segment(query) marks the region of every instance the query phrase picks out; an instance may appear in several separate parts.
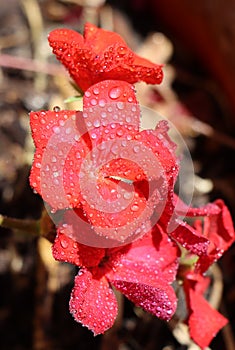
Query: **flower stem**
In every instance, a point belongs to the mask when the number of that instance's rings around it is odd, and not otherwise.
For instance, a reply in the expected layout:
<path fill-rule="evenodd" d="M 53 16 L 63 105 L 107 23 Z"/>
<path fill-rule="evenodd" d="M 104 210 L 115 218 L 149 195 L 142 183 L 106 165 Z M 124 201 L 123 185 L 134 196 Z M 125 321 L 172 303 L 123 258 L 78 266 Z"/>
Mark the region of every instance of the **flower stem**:
<path fill-rule="evenodd" d="M 16 229 L 22 232 L 28 233 L 30 234 L 39 235 L 40 231 L 40 221 L 36 220 L 21 219 L 11 218 L 1 215 L 0 216 L 0 227 L 2 227 L 12 229 Z"/>

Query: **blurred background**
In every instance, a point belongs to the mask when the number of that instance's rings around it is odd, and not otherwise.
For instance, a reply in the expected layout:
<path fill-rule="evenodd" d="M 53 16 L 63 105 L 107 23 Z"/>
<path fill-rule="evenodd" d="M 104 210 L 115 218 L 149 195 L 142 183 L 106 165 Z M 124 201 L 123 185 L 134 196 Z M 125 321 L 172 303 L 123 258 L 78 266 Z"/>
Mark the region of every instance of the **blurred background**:
<path fill-rule="evenodd" d="M 165 78 L 161 86 L 149 86 L 137 83 L 137 93 L 141 104 L 170 119 L 184 138 L 190 150 L 196 172 L 193 205 L 200 205 L 219 197 L 224 200 L 235 218 L 235 0 L 200 0 L 196 2 L 181 0 L 108 0 L 0 0 L 0 214 L 22 219 L 39 219 L 43 206 L 41 199 L 29 187 L 28 178 L 34 150 L 30 132 L 28 114 L 31 110 L 50 109 L 57 105 L 63 108 L 78 108 L 73 104 L 66 105 L 63 100 L 76 94 L 67 74 L 52 54 L 47 41 L 47 35 L 53 28 L 68 27 L 81 32 L 86 21 L 119 33 L 131 48 L 139 54 L 157 63 L 163 63 Z M 190 350 L 197 349 L 184 340 L 184 334 L 174 333 L 174 320 L 167 324 L 133 306 L 128 300 L 120 300 L 121 310 L 115 327 L 103 336 L 93 337 L 92 333 L 75 322 L 69 313 L 68 304 L 76 269 L 72 266 L 55 262 L 51 256 L 50 243 L 42 238 L 38 238 L 25 232 L 0 228 L 0 350 L 24 350 L 28 349 L 43 350 L 86 349 L 117 350 Z M 211 344 L 211 350 L 234 350 L 235 312 L 235 250 L 232 246 L 219 263 L 220 270 L 214 271 L 214 280 L 219 286 L 217 300 L 221 300 L 220 311 L 230 320 L 230 324 L 221 331 Z M 225 285 L 222 293 L 220 287 L 222 281 Z M 185 185 L 185 192 L 192 190 Z"/>

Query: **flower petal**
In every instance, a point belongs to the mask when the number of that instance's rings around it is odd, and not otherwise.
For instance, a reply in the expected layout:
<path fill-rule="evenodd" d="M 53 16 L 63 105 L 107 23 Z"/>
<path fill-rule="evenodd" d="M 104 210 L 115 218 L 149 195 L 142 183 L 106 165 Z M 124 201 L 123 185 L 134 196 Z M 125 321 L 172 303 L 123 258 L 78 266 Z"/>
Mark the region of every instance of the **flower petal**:
<path fill-rule="evenodd" d="M 134 303 L 157 316 L 168 320 L 172 317 L 176 307 L 176 297 L 173 289 L 169 284 L 174 281 L 178 265 L 178 249 L 173 242 L 170 242 L 166 234 L 162 230 L 156 226 L 154 229 L 153 236 L 149 233 L 142 238 L 133 243 L 128 251 L 119 258 L 117 266 L 115 264 L 116 258 L 114 253 L 112 258 L 115 268 L 111 273 L 107 274 L 107 278 L 111 281 L 111 283 Z"/>
<path fill-rule="evenodd" d="M 62 209 L 70 206 L 72 182 L 71 178 L 65 171 L 65 164 L 69 161 L 68 157 L 71 149 L 76 145 L 76 149 L 82 154 L 86 153 L 87 145 L 81 135 L 83 131 L 78 124 L 81 119 L 81 112 L 69 111 L 64 110 L 59 112 L 52 111 L 32 113 L 30 114 L 33 137 L 36 147 L 36 152 L 30 176 L 30 184 L 53 209 Z M 81 165 L 81 159 L 74 157 L 76 161 L 76 166 L 78 169 Z M 77 195 L 77 205 L 79 198 Z"/>
<path fill-rule="evenodd" d="M 132 282 L 126 281 L 116 280 L 112 282 L 114 286 L 137 306 L 142 307 L 146 311 L 151 313 L 156 316 L 165 320 L 170 320 L 172 317 L 176 309 L 176 298 L 175 293 L 172 287 L 168 285 L 166 285 L 164 281 L 158 281 L 158 287 L 153 287 L 147 284 L 143 284 L 139 282 Z"/>
<path fill-rule="evenodd" d="M 117 315 L 117 303 L 116 298 L 105 277 L 101 277 L 100 279 L 94 279 L 90 271 L 83 269 L 79 273 L 75 280 L 75 284 L 71 295 L 70 304 L 70 311 L 75 319 L 75 320 L 79 322 L 84 326 L 88 327 L 95 335 L 103 333 L 110 328 L 113 324 Z"/>
<path fill-rule="evenodd" d="M 190 288 L 188 291 L 189 304 L 190 312 L 189 319 L 188 323 L 189 323 L 190 334 L 192 339 L 203 349 L 208 346 L 219 330 L 227 324 L 228 320 L 223 316 L 219 312 L 212 308 L 202 295 Z"/>
<path fill-rule="evenodd" d="M 214 202 L 217 207 L 220 208 L 220 212 L 210 214 L 204 218 L 204 224 L 203 233 L 206 238 L 211 242 L 207 250 L 207 254 L 200 257 L 196 265 L 196 269 L 202 273 L 208 269 L 210 265 L 219 259 L 223 254 L 231 245 L 235 239 L 235 234 L 232 219 L 230 214 L 227 208 L 222 200 L 218 200 Z"/>
<path fill-rule="evenodd" d="M 101 248 L 95 248 L 87 246 L 80 244 L 71 238 L 67 234 L 61 233 L 62 229 L 59 229 L 55 240 L 52 249 L 53 255 L 55 259 L 61 261 L 68 262 L 77 266 L 84 266 L 88 267 L 97 266 L 105 254 L 105 250 Z M 62 231 L 65 232 L 65 230 Z"/>
<path fill-rule="evenodd" d="M 61 29 L 52 31 L 48 37 L 49 43 L 58 59 L 61 61 L 68 70 L 71 76 L 81 89 L 86 90 L 90 86 L 100 81 L 109 79 L 116 80 L 124 80 L 130 83 L 134 83 L 141 80 L 151 84 L 160 83 L 163 77 L 161 65 L 154 64 L 147 60 L 140 57 L 132 52 L 127 46 L 121 37 L 116 33 L 100 29 L 89 23 L 85 25 L 84 40 L 80 34 L 68 29 Z"/>
<path fill-rule="evenodd" d="M 194 228 L 184 222 L 178 220 L 178 225 L 176 229 L 170 233 L 170 236 L 177 242 L 185 248 L 189 250 L 191 252 L 199 256 L 204 255 L 208 252 L 207 251 L 209 244 L 210 243 L 208 239 L 201 234 L 197 232 Z"/>

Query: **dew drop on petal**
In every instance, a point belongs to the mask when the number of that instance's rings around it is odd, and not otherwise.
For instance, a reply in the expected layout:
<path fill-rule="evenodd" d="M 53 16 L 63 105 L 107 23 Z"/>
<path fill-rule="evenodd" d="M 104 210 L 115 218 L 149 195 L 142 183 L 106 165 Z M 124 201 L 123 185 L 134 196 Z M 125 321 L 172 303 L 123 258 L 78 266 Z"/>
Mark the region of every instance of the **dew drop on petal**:
<path fill-rule="evenodd" d="M 93 92 L 96 96 L 97 95 L 99 94 L 99 90 L 96 86 L 93 90 Z"/>
<path fill-rule="evenodd" d="M 56 134 L 59 134 L 60 132 L 60 128 L 58 126 L 54 126 L 53 128 L 53 132 Z"/>
<path fill-rule="evenodd" d="M 98 101 L 98 105 L 101 107 L 104 107 L 106 103 L 107 102 L 103 99 L 102 99 Z"/>
<path fill-rule="evenodd" d="M 75 156 L 78 160 L 79 158 L 80 160 L 81 156 L 80 152 L 76 152 Z"/>
<path fill-rule="evenodd" d="M 111 90 L 110 88 L 109 95 L 109 97 L 112 99 L 117 99 L 121 96 L 121 92 L 122 92 L 120 88 L 117 86 L 115 88 L 114 86 Z"/>
<path fill-rule="evenodd" d="M 134 212 L 137 212 L 139 210 L 139 206 L 135 204 L 131 206 L 131 210 Z"/>
<path fill-rule="evenodd" d="M 55 106 L 53 109 L 54 112 L 59 112 L 61 110 L 59 106 Z"/>
<path fill-rule="evenodd" d="M 55 163 L 57 162 L 57 158 L 54 156 L 52 156 L 51 160 L 54 164 Z"/>
<path fill-rule="evenodd" d="M 89 98 L 91 96 L 91 92 L 90 91 L 86 91 L 85 94 L 85 96 Z"/>
<path fill-rule="evenodd" d="M 61 239 L 60 243 L 62 248 L 66 249 L 68 246 L 68 244 L 67 240 L 63 239 Z"/>
<path fill-rule="evenodd" d="M 117 102 L 117 108 L 120 110 L 124 109 L 124 103 L 122 102 Z"/>
<path fill-rule="evenodd" d="M 136 144 L 133 148 L 133 151 L 136 153 L 138 153 L 140 149 L 141 148 L 137 145 Z"/>
<path fill-rule="evenodd" d="M 93 122 L 94 127 L 100 127 L 100 121 L 98 119 Z"/>
<path fill-rule="evenodd" d="M 96 106 L 97 104 L 97 100 L 95 99 L 91 99 L 90 103 L 92 106 Z"/>

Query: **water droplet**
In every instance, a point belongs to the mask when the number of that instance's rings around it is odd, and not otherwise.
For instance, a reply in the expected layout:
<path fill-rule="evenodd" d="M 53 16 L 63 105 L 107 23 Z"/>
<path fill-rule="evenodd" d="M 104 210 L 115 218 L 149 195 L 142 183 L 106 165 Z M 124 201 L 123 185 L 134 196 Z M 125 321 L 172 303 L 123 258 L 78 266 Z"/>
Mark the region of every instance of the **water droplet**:
<path fill-rule="evenodd" d="M 57 162 L 57 158 L 54 156 L 52 156 L 51 160 L 54 164 L 55 163 Z"/>
<path fill-rule="evenodd" d="M 95 128 L 96 127 L 100 127 L 100 122 L 97 118 L 97 120 L 95 120 L 93 124 Z"/>
<path fill-rule="evenodd" d="M 41 163 L 37 162 L 35 165 L 36 168 L 41 168 Z"/>
<path fill-rule="evenodd" d="M 85 94 L 85 96 L 89 98 L 91 96 L 91 92 L 90 91 L 86 91 Z"/>
<path fill-rule="evenodd" d="M 80 160 L 81 156 L 80 152 L 76 152 L 75 156 L 78 160 L 79 158 Z"/>
<path fill-rule="evenodd" d="M 71 133 L 72 129 L 69 127 L 67 128 L 66 128 L 65 132 L 67 135 Z"/>
<path fill-rule="evenodd" d="M 131 210 L 135 212 L 137 212 L 139 210 L 139 206 L 135 204 L 131 206 Z"/>
<path fill-rule="evenodd" d="M 58 126 L 54 126 L 53 128 L 53 132 L 56 134 L 59 134 L 60 132 L 60 128 Z"/>
<path fill-rule="evenodd" d="M 120 110 L 124 109 L 124 103 L 122 102 L 117 102 L 117 108 Z"/>
<path fill-rule="evenodd" d="M 106 103 L 107 102 L 103 99 L 102 99 L 98 101 L 98 105 L 101 107 L 104 107 Z"/>
<path fill-rule="evenodd" d="M 91 136 L 92 139 L 96 139 L 96 137 L 97 137 L 95 133 L 92 133 Z"/>
<path fill-rule="evenodd" d="M 119 55 L 125 55 L 128 51 L 129 50 L 125 47 L 121 47 L 123 46 L 119 47 L 118 48 L 117 50 Z"/>
<path fill-rule="evenodd" d="M 55 106 L 53 109 L 54 112 L 59 112 L 61 110 L 59 106 Z"/>
<path fill-rule="evenodd" d="M 132 193 L 130 192 L 125 192 L 123 196 L 124 198 L 124 199 L 128 200 L 132 198 Z"/>
<path fill-rule="evenodd" d="M 96 86 L 93 90 L 93 92 L 96 96 L 97 95 L 99 94 L 99 90 Z"/>
<path fill-rule="evenodd" d="M 102 118 L 106 118 L 107 117 L 107 113 L 106 112 L 102 112 L 101 115 Z"/>
<path fill-rule="evenodd" d="M 61 239 L 60 243 L 62 248 L 66 249 L 68 246 L 68 244 L 67 240 L 63 239 Z"/>
<path fill-rule="evenodd" d="M 116 133 L 118 137 L 119 136 L 122 136 L 123 134 L 123 130 L 122 129 L 118 129 Z"/>
<path fill-rule="evenodd" d="M 133 147 L 133 151 L 136 153 L 138 153 L 140 149 L 141 148 L 137 145 Z"/>
<path fill-rule="evenodd" d="M 120 87 L 116 86 L 117 87 L 112 87 L 114 88 L 110 89 L 109 93 L 109 97 L 112 99 L 116 99 L 120 97 L 121 95 L 122 90 L 121 89 Z"/>
<path fill-rule="evenodd" d="M 96 106 L 97 104 L 97 100 L 93 98 L 94 99 L 91 99 L 90 103 L 92 106 Z"/>

